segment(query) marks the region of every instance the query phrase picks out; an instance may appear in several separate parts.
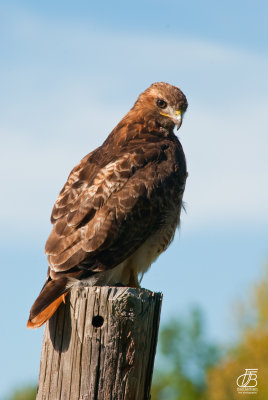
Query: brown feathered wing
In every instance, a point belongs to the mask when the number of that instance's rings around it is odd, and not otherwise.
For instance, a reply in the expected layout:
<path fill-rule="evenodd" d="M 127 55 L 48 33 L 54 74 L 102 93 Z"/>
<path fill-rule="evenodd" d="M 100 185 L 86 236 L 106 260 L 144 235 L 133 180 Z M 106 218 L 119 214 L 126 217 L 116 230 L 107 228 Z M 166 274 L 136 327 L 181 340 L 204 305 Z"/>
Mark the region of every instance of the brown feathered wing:
<path fill-rule="evenodd" d="M 85 157 L 72 171 L 56 202 L 52 212 L 51 220 L 54 226 L 46 244 L 46 250 L 50 267 L 47 281 L 31 309 L 28 327 L 41 326 L 54 312 L 73 283 L 74 279 L 86 279 L 91 275 L 114 267 L 131 255 L 160 225 L 163 215 L 168 208 L 165 202 L 170 201 L 172 191 L 184 188 L 185 174 L 184 156 L 181 147 L 182 156 L 181 171 L 174 167 L 174 159 L 180 144 L 157 138 L 147 140 L 143 139 L 130 141 L 119 147 L 108 141 L 99 148 Z"/>

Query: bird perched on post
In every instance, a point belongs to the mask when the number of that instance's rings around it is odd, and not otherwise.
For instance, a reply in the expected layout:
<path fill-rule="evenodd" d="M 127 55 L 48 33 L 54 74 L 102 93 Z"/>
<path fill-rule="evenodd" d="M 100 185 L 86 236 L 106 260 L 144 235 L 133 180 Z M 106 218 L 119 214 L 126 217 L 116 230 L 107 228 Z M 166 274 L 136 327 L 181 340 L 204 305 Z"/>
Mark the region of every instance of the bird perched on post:
<path fill-rule="evenodd" d="M 188 104 L 185 96 L 179 88 L 163 82 L 153 84 L 140 95 L 132 108 L 119 123 L 101 146 L 86 156 L 81 161 L 71 172 L 54 206 L 51 217 L 53 228 L 45 247 L 49 265 L 47 279 L 44 286 L 31 309 L 27 326 L 31 328 L 39 327 L 51 317 L 72 287 L 85 281 L 90 285 L 121 285 L 139 287 L 138 275 L 147 271 L 151 264 L 169 245 L 173 239 L 176 228 L 179 224 L 182 200 L 187 174 L 185 157 L 181 144 L 173 131 L 176 125 L 179 130 Z"/>

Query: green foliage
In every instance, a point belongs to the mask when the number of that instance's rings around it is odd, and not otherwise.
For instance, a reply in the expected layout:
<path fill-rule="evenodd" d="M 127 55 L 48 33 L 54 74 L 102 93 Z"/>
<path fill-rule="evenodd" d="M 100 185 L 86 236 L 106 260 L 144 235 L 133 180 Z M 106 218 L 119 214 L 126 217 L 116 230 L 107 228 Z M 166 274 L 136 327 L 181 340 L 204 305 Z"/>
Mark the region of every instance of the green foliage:
<path fill-rule="evenodd" d="M 13 394 L 10 396 L 8 400 L 34 400 L 36 399 L 37 389 L 35 386 L 29 386 L 15 390 Z"/>
<path fill-rule="evenodd" d="M 236 380 L 241 374 L 245 373 L 245 368 L 254 368 L 258 369 L 257 387 L 258 391 L 257 395 L 248 395 L 243 397 L 253 397 L 257 399 L 264 400 L 268 400 L 268 366 L 267 362 L 268 358 L 268 268 L 266 274 L 262 280 L 255 287 L 253 293 L 253 299 L 244 303 L 244 307 L 240 307 L 241 312 L 240 325 L 240 336 L 238 341 L 220 361 L 217 366 L 211 369 L 208 375 L 208 387 L 206 395 L 209 400 L 218 400 L 241 399 L 241 394 L 237 392 Z"/>
<path fill-rule="evenodd" d="M 172 320 L 161 329 L 160 336 L 160 353 L 161 367 L 155 371 L 152 388 L 152 400 L 192 400 L 203 399 L 203 395 L 206 389 L 206 371 L 213 366 L 214 366 L 219 358 L 219 350 L 205 339 L 203 319 L 200 310 L 194 308 L 186 320 Z"/>
<path fill-rule="evenodd" d="M 267 363 L 268 357 L 268 268 L 266 275 L 254 288 L 253 297 L 247 296 L 250 300 L 239 307 L 240 315 L 236 317 L 239 322 L 240 336 L 236 343 L 221 355 L 219 350 L 205 339 L 202 313 L 198 310 L 192 310 L 187 320 L 172 320 L 161 329 L 159 342 L 160 352 L 159 356 L 161 363 L 154 375 L 152 390 L 152 400 L 241 400 L 241 394 L 237 392 L 236 378 L 245 372 L 246 368 L 258 368 L 258 394 L 253 396 L 257 399 L 268 400 L 268 367 Z"/>

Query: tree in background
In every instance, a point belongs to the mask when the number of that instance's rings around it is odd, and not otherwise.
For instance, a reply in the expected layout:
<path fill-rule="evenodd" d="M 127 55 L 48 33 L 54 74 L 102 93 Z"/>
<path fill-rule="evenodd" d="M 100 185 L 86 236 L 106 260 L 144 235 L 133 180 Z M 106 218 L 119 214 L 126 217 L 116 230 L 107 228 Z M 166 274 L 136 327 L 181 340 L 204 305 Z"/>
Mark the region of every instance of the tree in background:
<path fill-rule="evenodd" d="M 152 400 L 193 400 L 202 399 L 206 389 L 206 371 L 213 366 L 214 366 L 219 358 L 219 350 L 205 338 L 204 331 L 204 326 L 202 314 L 199 309 L 193 309 L 190 313 L 188 318 L 184 320 L 172 320 L 161 329 L 159 345 L 160 349 L 160 355 L 158 365 L 161 363 L 161 367 L 155 370 L 152 388 Z"/>
<path fill-rule="evenodd" d="M 257 378 L 258 386 L 258 391 L 257 395 L 247 395 L 247 398 L 252 396 L 257 400 L 268 400 L 268 270 L 266 270 L 265 278 L 255 287 L 253 294 L 253 300 L 243 307 L 240 316 L 240 337 L 238 343 L 229 351 L 227 355 L 220 360 L 219 364 L 208 373 L 208 388 L 206 394 L 208 400 L 230 400 L 241 399 L 242 395 L 237 392 L 237 387 L 236 380 L 240 375 L 245 373 L 245 369 L 258 369 Z"/>
<path fill-rule="evenodd" d="M 264 277 L 255 287 L 248 304 L 240 305 L 239 322 L 239 337 L 235 344 L 228 350 L 222 351 L 205 339 L 202 315 L 197 309 L 192 311 L 187 321 L 183 320 L 173 320 L 161 329 L 160 333 L 158 363 L 162 366 L 155 370 L 152 389 L 152 400 L 240 400 L 244 396 L 237 392 L 237 385 L 236 381 L 239 376 L 245 373 L 245 369 L 258 369 L 257 378 L 258 395 L 247 395 L 247 399 L 253 397 L 257 400 L 268 400 L 268 268 Z"/>
<path fill-rule="evenodd" d="M 9 397 L 9 400 L 35 400 L 36 398 L 37 390 L 36 386 L 24 386 L 26 387 L 15 390 L 13 394 Z"/>

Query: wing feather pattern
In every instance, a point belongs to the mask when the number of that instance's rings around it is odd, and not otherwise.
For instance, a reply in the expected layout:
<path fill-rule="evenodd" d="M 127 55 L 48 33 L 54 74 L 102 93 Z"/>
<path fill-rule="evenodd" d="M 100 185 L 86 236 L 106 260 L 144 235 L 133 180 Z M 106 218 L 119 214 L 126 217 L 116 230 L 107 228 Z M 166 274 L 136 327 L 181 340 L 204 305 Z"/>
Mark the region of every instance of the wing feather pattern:
<path fill-rule="evenodd" d="M 87 259 L 89 269 L 100 271 L 106 268 L 111 268 L 136 249 L 153 230 L 159 216 L 160 199 L 156 192 L 164 181 L 174 172 L 170 169 L 174 166 L 166 162 L 168 146 L 159 146 L 159 143 L 142 143 L 138 142 L 128 147 L 128 152 L 123 148 L 120 153 L 112 160 L 105 163 L 105 160 L 93 163 L 94 153 L 86 157 L 71 173 L 54 206 L 51 219 L 55 224 L 46 245 L 46 251 L 51 269 L 57 272 L 66 271 L 81 262 Z M 107 261 L 107 254 L 113 255 L 113 260 Z M 129 224 L 133 224 L 132 229 L 129 229 Z M 156 201 L 151 201 L 153 196 Z M 103 258 L 106 262 L 100 262 Z M 127 231 L 128 235 L 124 238 Z"/>

